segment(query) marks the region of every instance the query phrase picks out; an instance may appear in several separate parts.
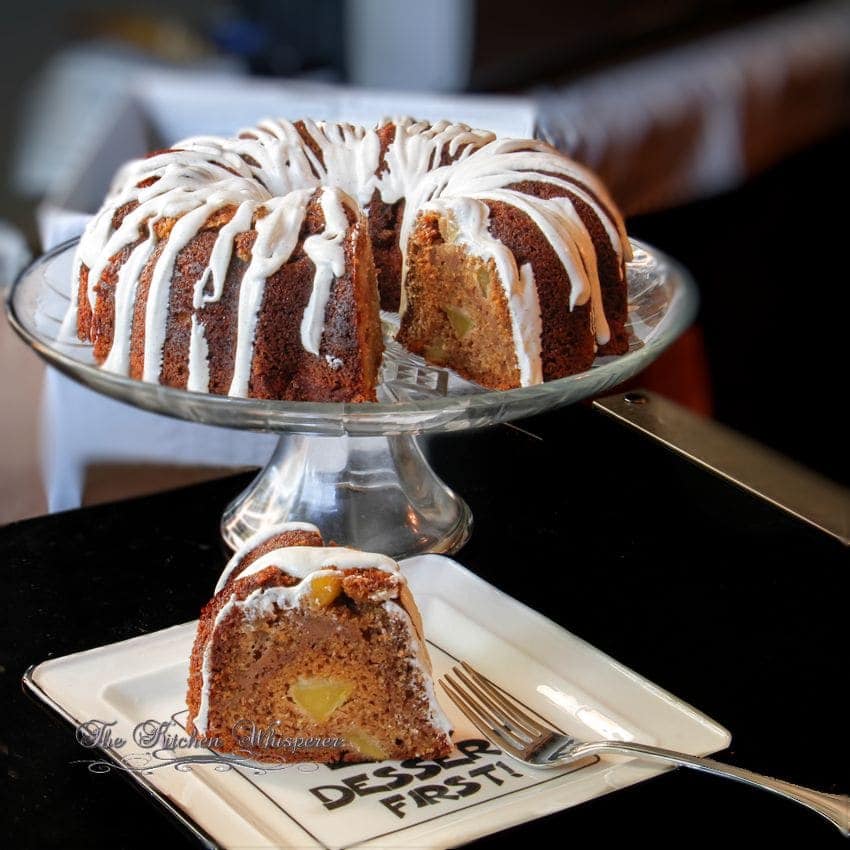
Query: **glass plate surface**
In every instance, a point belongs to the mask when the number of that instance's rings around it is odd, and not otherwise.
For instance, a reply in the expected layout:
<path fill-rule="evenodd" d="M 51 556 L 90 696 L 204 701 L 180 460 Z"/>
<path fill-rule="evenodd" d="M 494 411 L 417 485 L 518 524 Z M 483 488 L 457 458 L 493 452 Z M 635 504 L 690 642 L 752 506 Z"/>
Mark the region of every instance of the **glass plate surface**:
<path fill-rule="evenodd" d="M 687 272 L 676 262 L 650 246 L 633 240 L 634 260 L 627 265 L 630 351 L 622 356 L 599 357 L 588 371 L 539 385 L 505 391 L 486 390 L 446 370 L 434 368 L 391 341 L 392 318 L 384 318 L 389 341 L 381 371 L 378 403 L 319 403 L 239 399 L 180 390 L 115 375 L 95 366 L 90 344 L 58 339 L 61 322 L 70 298 L 75 240 L 62 244 L 34 262 L 13 285 L 7 300 L 8 318 L 17 331 L 46 361 L 77 381 L 101 393 L 145 409 L 174 417 L 225 427 L 286 433 L 372 436 L 479 427 L 524 417 L 599 394 L 640 372 L 682 333 L 694 317 L 698 301 L 696 287 Z"/>

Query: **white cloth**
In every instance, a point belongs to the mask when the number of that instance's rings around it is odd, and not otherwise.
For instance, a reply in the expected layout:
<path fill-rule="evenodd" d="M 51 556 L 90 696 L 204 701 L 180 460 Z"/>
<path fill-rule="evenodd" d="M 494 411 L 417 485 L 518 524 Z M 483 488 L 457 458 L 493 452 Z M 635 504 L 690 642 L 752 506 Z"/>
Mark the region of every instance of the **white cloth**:
<path fill-rule="evenodd" d="M 20 272 L 30 262 L 31 256 L 29 249 L 23 236 L 19 230 L 8 222 L 0 220 L 0 293 L 10 286 Z"/>
<path fill-rule="evenodd" d="M 42 399 L 42 471 L 49 512 L 75 508 L 81 504 L 86 468 L 97 463 L 144 462 L 186 466 L 244 467 L 265 465 L 277 442 L 277 436 L 202 425 L 146 412 L 91 391 L 52 369 L 47 369 Z"/>

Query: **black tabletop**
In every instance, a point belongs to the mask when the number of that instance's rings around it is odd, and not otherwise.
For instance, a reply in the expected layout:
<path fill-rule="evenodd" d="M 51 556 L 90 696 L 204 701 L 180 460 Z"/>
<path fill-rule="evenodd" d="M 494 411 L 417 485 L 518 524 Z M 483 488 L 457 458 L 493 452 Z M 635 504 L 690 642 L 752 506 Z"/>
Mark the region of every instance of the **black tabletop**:
<path fill-rule="evenodd" d="M 518 423 L 542 439 L 505 427 L 429 438 L 429 452 L 437 472 L 466 498 L 476 517 L 472 539 L 456 558 L 480 575 L 729 727 L 734 739 L 723 760 L 825 790 L 850 791 L 847 733 L 847 552 L 838 543 L 582 405 Z M 93 775 L 71 761 L 81 756 L 71 728 L 22 692 L 19 679 L 31 663 L 146 633 L 195 618 L 226 558 L 216 530 L 222 508 L 251 478 L 243 475 L 159 495 L 25 521 L 0 530 L 1 589 L 6 613 L 1 628 L 3 794 L 6 847 L 105 847 L 196 846 L 178 824 L 118 774 Z M 765 793 L 718 779 L 680 770 L 481 841 L 486 847 L 544 843 L 556 828 L 565 840 L 648 840 L 677 845 L 696 837 L 717 842 L 749 838 L 813 846 L 842 840 L 834 828 L 810 812 Z"/>

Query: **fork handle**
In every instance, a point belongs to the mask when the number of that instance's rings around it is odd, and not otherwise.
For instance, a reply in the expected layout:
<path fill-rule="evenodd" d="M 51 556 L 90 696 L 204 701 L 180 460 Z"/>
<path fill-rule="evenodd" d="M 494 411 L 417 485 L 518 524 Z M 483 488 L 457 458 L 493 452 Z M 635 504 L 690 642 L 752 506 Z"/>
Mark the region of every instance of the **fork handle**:
<path fill-rule="evenodd" d="M 772 792 L 803 805 L 816 812 L 834 824 L 845 837 L 850 837 L 850 796 L 821 792 L 710 759 L 656 747 L 628 742 L 605 741 L 582 744 L 571 748 L 569 756 L 565 761 L 572 761 L 578 758 L 605 753 L 609 753 L 640 757 L 673 765 L 686 767 L 735 780 Z"/>

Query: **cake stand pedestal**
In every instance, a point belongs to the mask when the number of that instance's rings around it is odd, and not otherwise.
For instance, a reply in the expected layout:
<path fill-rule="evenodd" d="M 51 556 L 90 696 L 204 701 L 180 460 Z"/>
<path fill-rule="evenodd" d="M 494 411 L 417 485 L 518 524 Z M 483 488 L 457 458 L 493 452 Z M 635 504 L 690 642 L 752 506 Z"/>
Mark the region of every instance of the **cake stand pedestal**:
<path fill-rule="evenodd" d="M 630 351 L 621 357 L 600 357 L 587 372 L 535 386 L 499 392 L 486 390 L 408 354 L 392 340 L 391 320 L 385 320 L 386 351 L 381 369 L 377 403 L 352 404 L 272 401 L 214 396 L 137 381 L 102 370 L 94 364 L 90 345 L 62 337 L 60 327 L 70 299 L 75 241 L 57 247 L 31 265 L 10 288 L 6 315 L 19 334 L 51 365 L 90 388 L 146 410 L 210 425 L 282 434 L 275 453 L 249 488 L 226 509 L 221 524 L 223 539 L 233 548 L 261 529 L 289 520 L 313 521 L 329 541 L 400 557 L 429 552 L 452 553 L 462 546 L 471 532 L 472 517 L 467 505 L 434 474 L 417 443 L 416 434 L 488 426 L 528 416 L 603 393 L 636 374 L 658 356 L 688 326 L 697 309 L 696 287 L 681 266 L 649 246 L 633 242 L 634 258 L 628 265 Z"/>
<path fill-rule="evenodd" d="M 459 550 L 470 534 L 472 518 L 467 505 L 434 474 L 414 437 L 409 434 L 385 437 L 321 436 L 295 434 L 282 436 L 269 462 L 253 482 L 225 511 L 220 525 L 225 542 L 233 548 L 259 530 L 296 518 L 317 524 L 326 540 L 351 544 L 368 551 L 391 553 L 398 558 L 426 552 L 449 553 Z"/>

